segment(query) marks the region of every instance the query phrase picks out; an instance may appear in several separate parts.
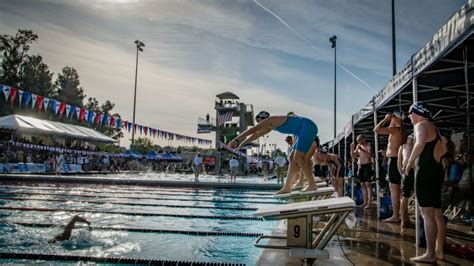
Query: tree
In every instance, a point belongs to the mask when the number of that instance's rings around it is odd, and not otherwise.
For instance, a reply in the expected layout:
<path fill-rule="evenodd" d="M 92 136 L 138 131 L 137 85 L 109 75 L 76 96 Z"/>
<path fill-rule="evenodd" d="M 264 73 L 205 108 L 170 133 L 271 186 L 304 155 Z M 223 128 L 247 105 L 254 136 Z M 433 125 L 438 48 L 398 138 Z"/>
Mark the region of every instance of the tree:
<path fill-rule="evenodd" d="M 80 87 L 80 81 L 79 76 L 75 68 L 67 66 L 62 69 L 62 71 L 58 75 L 58 77 L 54 84 L 57 96 L 57 100 L 71 104 L 79 107 L 83 107 L 83 101 L 86 96 L 82 87 Z"/>
<path fill-rule="evenodd" d="M 34 34 L 32 30 L 20 30 L 13 36 L 5 34 L 0 35 L 0 51 L 3 55 L 1 67 L 2 69 L 0 79 L 0 83 L 11 86 L 16 87 L 20 87 L 21 83 L 20 72 L 21 67 L 25 60 L 28 52 L 30 48 L 30 44 L 34 42 L 38 39 L 38 35 Z"/>
<path fill-rule="evenodd" d="M 134 145 L 131 146 L 131 150 L 137 151 L 138 152 L 142 154 L 145 154 L 149 152 L 150 151 L 154 150 L 154 146 L 155 147 L 151 140 L 145 137 L 139 137 L 134 141 Z"/>
<path fill-rule="evenodd" d="M 53 73 L 49 71 L 49 67 L 42 60 L 42 58 L 39 54 L 34 56 L 27 56 L 21 67 L 20 75 L 21 85 L 22 89 L 33 93 L 39 95 L 47 97 L 52 97 L 54 93 L 53 87 L 52 80 Z"/>
<path fill-rule="evenodd" d="M 100 105 L 98 101 L 95 97 L 89 97 L 87 102 L 84 106 L 84 108 L 94 112 L 100 112 Z"/>

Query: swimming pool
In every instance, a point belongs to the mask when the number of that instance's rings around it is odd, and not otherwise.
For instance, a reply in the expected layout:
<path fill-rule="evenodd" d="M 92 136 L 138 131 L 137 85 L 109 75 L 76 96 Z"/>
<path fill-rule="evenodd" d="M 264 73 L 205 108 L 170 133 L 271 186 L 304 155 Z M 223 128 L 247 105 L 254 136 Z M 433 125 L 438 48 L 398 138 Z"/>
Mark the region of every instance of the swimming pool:
<path fill-rule="evenodd" d="M 5 183 L 0 189 L 0 253 L 16 253 L 55 254 L 102 257 L 122 257 L 142 259 L 155 259 L 175 261 L 255 264 L 261 251 L 252 244 L 258 234 L 270 234 L 276 224 L 271 221 L 265 221 L 252 215 L 257 208 L 281 203 L 272 197 L 272 191 L 253 191 L 245 190 L 174 188 L 138 186 L 48 184 L 17 184 Z M 48 245 L 48 240 L 62 232 L 64 226 L 75 213 L 92 222 L 92 232 L 79 224 L 72 234 L 72 239 Z M 2 259 L 0 263 L 33 263 L 35 260 Z"/>

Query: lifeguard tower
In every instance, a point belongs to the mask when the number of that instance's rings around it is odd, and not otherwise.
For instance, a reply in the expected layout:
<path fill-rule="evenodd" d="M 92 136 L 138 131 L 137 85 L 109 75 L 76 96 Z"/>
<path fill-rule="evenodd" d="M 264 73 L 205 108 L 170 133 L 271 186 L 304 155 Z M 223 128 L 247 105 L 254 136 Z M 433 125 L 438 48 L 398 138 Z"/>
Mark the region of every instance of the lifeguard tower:
<path fill-rule="evenodd" d="M 207 116 L 206 119 L 200 118 L 198 120 L 198 132 L 203 133 L 214 131 L 216 132 L 216 145 L 215 147 L 217 152 L 216 161 L 216 174 L 221 174 L 222 160 L 228 157 L 228 153 L 225 151 L 221 151 L 220 143 L 227 143 L 250 126 L 254 126 L 254 116 L 253 107 L 251 104 L 247 104 L 240 102 L 240 98 L 236 95 L 230 92 L 225 92 L 220 94 L 216 95 L 215 105 L 216 115 L 216 119 Z M 245 164 L 245 158 L 240 158 L 239 163 L 240 173 L 243 173 Z"/>

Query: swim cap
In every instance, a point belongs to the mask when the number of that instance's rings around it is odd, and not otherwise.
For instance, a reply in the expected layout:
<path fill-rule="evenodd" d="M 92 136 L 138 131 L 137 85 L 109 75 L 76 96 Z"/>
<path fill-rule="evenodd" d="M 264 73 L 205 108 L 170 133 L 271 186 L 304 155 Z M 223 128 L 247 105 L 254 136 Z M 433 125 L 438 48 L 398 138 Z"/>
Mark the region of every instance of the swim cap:
<path fill-rule="evenodd" d="M 395 117 L 401 118 L 401 114 L 397 111 L 395 111 L 391 114 Z"/>
<path fill-rule="evenodd" d="M 328 148 L 325 146 L 323 146 L 321 150 L 322 153 L 327 153 L 328 152 Z"/>
<path fill-rule="evenodd" d="M 431 117 L 431 113 L 426 103 L 422 101 L 417 101 L 419 102 L 416 102 L 410 106 L 409 113 L 414 113 L 418 115 L 426 118 L 430 118 Z"/>
<path fill-rule="evenodd" d="M 256 115 L 255 119 L 258 123 L 259 122 L 269 117 L 271 115 L 267 112 L 265 111 L 261 111 Z"/>

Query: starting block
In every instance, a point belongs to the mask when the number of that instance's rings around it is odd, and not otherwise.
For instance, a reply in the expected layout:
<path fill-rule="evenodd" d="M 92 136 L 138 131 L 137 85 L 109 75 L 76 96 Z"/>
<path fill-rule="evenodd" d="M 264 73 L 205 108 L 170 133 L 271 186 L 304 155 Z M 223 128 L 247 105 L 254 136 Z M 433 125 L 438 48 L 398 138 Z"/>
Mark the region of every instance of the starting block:
<path fill-rule="evenodd" d="M 329 253 L 324 249 L 331 239 L 334 234 L 345 219 L 354 209 L 355 203 L 350 197 L 340 197 L 320 200 L 316 201 L 310 201 L 260 208 L 252 215 L 262 217 L 266 220 L 278 220 L 287 219 L 287 236 L 261 236 L 256 239 L 253 245 L 260 248 L 289 249 L 291 257 L 296 257 L 314 259 L 324 259 L 329 257 Z M 320 232 L 313 236 L 313 216 L 331 215 L 328 221 Z M 282 240 L 286 239 L 286 245 L 261 244 L 260 241 L 264 239 L 278 239 Z"/>
<path fill-rule="evenodd" d="M 318 187 L 318 189 L 314 191 L 300 192 L 302 191 L 294 191 L 290 193 L 289 193 L 274 195 L 275 198 L 290 200 L 294 202 L 307 201 L 314 199 L 316 200 L 321 199 L 326 199 L 330 197 L 335 191 L 333 187 Z"/>

